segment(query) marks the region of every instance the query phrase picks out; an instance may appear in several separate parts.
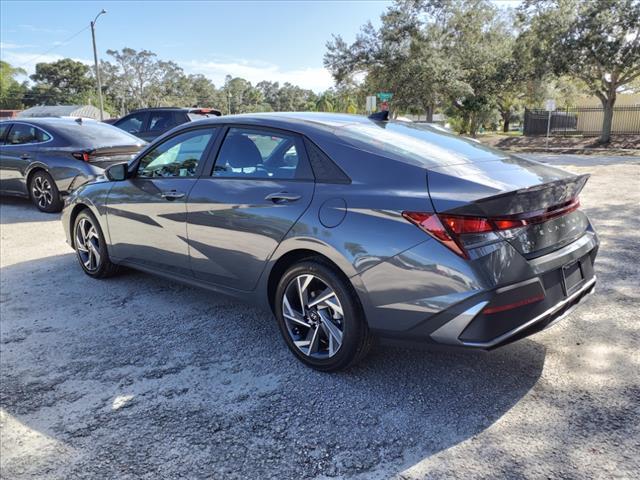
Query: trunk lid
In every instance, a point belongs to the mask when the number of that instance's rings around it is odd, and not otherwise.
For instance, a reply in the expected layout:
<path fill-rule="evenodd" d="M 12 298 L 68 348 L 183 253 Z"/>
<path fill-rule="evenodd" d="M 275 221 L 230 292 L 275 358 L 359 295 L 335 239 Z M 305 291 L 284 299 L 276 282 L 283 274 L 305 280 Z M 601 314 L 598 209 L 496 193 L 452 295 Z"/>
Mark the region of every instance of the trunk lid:
<path fill-rule="evenodd" d="M 105 146 L 94 149 L 87 152 L 89 156 L 89 163 L 101 168 L 106 168 L 111 165 L 118 163 L 128 162 L 137 154 L 141 147 L 140 146 L 125 145 L 121 146 Z"/>
<path fill-rule="evenodd" d="M 429 193 L 436 213 L 508 220 L 523 220 L 524 226 L 499 231 L 499 235 L 527 258 L 533 258 L 562 247 L 580 237 L 589 226 L 587 217 L 573 204 L 590 175 L 577 175 L 539 163 L 514 157 L 508 157 L 498 160 L 461 163 L 430 168 L 427 173 Z"/>

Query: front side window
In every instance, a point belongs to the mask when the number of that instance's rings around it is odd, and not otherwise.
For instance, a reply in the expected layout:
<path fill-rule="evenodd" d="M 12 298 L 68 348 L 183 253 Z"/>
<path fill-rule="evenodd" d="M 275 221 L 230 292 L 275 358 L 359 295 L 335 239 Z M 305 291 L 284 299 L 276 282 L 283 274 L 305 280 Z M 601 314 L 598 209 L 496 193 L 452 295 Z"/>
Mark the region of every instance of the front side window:
<path fill-rule="evenodd" d="M 150 114 L 149 130 L 166 130 L 170 128 L 175 124 L 172 112 L 155 112 Z"/>
<path fill-rule="evenodd" d="M 6 144 L 15 145 L 39 143 L 50 140 L 51 138 L 48 134 L 36 127 L 31 125 L 15 123 L 9 132 L 6 142 Z"/>
<path fill-rule="evenodd" d="M 138 133 L 142 131 L 146 113 L 138 113 L 126 117 L 120 121 L 115 123 L 114 125 L 123 130 L 130 133 Z"/>
<path fill-rule="evenodd" d="M 213 175 L 217 177 L 245 177 L 265 179 L 310 179 L 311 175 L 308 166 L 300 160 L 299 151 L 299 143 L 296 137 L 282 133 L 273 133 L 264 131 L 241 128 L 230 128 L 228 133 L 220 149 L 215 165 Z"/>
<path fill-rule="evenodd" d="M 153 149 L 142 158 L 138 166 L 138 177 L 147 178 L 170 177 L 190 177 L 195 176 L 197 167 L 202 158 L 207 147 L 215 132 L 215 129 L 200 129 L 190 131 L 173 137 Z"/>

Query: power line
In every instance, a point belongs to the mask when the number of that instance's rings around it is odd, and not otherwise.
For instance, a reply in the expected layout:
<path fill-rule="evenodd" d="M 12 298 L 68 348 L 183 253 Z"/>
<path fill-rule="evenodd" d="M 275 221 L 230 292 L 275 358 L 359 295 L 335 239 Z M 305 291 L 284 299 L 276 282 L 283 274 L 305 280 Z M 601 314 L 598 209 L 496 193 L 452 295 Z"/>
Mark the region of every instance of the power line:
<path fill-rule="evenodd" d="M 19 68 L 31 63 L 38 59 L 43 57 L 54 50 L 61 47 L 65 45 L 70 41 L 82 33 L 90 28 L 89 24 L 82 29 L 72 35 L 58 44 L 49 49 L 35 57 L 22 63 L 17 66 Z"/>

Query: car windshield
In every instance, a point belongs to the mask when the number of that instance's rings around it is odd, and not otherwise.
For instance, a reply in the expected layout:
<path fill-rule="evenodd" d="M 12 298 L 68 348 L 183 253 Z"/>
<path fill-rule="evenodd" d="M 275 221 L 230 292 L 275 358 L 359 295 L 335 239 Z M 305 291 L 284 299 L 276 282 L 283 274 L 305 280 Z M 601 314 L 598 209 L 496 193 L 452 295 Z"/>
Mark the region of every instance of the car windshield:
<path fill-rule="evenodd" d="M 96 147 L 122 145 L 141 145 L 145 143 L 142 140 L 118 128 L 108 124 L 92 121 L 60 123 L 55 125 L 56 131 L 71 140 L 78 143 L 86 143 Z"/>
<path fill-rule="evenodd" d="M 425 126 L 404 122 L 372 122 L 370 123 L 355 123 L 346 125 L 335 130 L 336 134 L 356 147 L 383 155 L 387 155 L 416 165 L 430 167 L 475 161 L 495 160 L 507 157 L 504 153 L 484 146 L 473 140 L 464 138 Z"/>

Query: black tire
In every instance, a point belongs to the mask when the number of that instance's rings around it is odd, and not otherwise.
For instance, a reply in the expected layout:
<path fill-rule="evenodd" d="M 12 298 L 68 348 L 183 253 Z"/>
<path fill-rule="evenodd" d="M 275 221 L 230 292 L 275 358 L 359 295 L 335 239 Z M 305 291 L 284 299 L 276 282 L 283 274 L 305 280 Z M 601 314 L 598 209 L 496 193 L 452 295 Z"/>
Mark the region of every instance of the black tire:
<path fill-rule="evenodd" d="M 363 359 L 369 351 L 372 343 L 372 337 L 369 331 L 359 299 L 353 287 L 347 278 L 333 266 L 321 259 L 306 259 L 290 267 L 281 278 L 276 289 L 274 305 L 275 314 L 283 337 L 287 345 L 297 358 L 306 365 L 317 370 L 328 372 L 346 369 Z M 327 286 L 333 291 L 343 312 L 342 317 L 338 321 L 342 330 L 341 346 L 331 355 L 324 358 L 316 358 L 305 352 L 295 344 L 294 335 L 291 331 L 292 322 L 287 323 L 283 314 L 283 303 L 285 293 L 302 276 L 311 275 Z M 312 322 L 310 309 L 305 321 Z M 301 328 L 295 324 L 304 336 L 306 326 Z M 328 330 L 324 329 L 325 337 L 329 337 Z M 306 330 L 307 334 L 306 338 L 314 336 Z M 295 311 L 306 311 L 297 306 Z M 309 303 L 314 303 L 312 298 Z M 331 310 L 322 310 L 326 312 Z"/>
<path fill-rule="evenodd" d="M 73 242 L 77 257 L 81 267 L 86 274 L 93 278 L 101 279 L 110 277 L 118 273 L 119 269 L 118 265 L 112 263 L 109 257 L 104 236 L 99 224 L 94 215 L 87 208 L 78 214 L 74 222 L 73 229 Z M 91 231 L 92 227 L 97 237 Z M 97 250 L 98 255 L 94 255 Z"/>
<path fill-rule="evenodd" d="M 31 176 L 29 183 L 29 194 L 31 199 L 34 204 L 40 211 L 48 213 L 54 213 L 62 211 L 63 203 L 60 194 L 55 182 L 48 172 L 43 170 L 39 170 Z"/>

